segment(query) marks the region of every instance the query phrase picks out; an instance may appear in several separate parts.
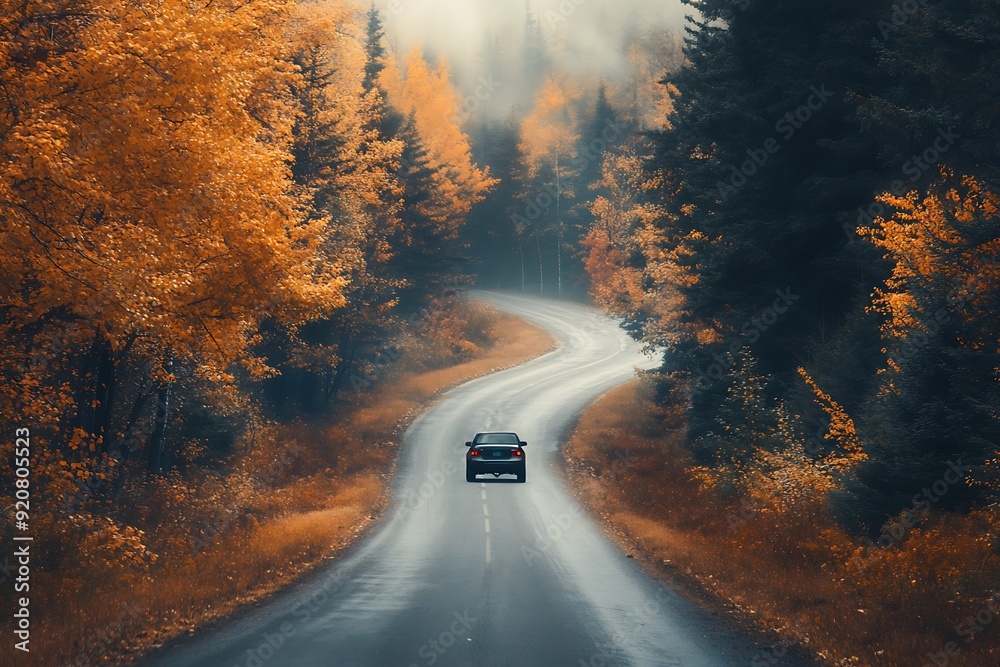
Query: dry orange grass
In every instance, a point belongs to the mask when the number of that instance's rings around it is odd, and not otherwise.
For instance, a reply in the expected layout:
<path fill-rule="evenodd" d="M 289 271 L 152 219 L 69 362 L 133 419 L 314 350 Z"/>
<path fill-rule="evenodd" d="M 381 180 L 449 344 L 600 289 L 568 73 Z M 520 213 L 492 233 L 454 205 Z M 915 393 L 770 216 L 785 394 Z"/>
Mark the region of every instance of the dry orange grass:
<path fill-rule="evenodd" d="M 744 618 L 786 636 L 789 629 L 826 664 L 890 667 L 995 667 L 1000 664 L 1000 598 L 990 607 L 989 598 L 1000 590 L 1000 558 L 983 538 L 983 517 L 940 516 L 931 527 L 914 531 L 896 548 L 868 554 L 834 524 L 825 507 L 818 503 L 789 514 L 743 507 L 738 501 L 723 501 L 713 491 L 703 490 L 687 471 L 693 463 L 682 445 L 679 413 L 654 417 L 648 388 L 640 380 L 609 392 L 584 413 L 564 452 L 577 496 L 603 518 L 610 534 L 659 575 L 684 580 L 730 606 Z M 978 616 L 977 634 L 970 642 L 968 620 Z M 947 643 L 954 641 L 960 652 L 945 658 Z"/>
<path fill-rule="evenodd" d="M 401 428 L 442 390 L 493 370 L 521 363 L 551 350 L 554 341 L 543 330 L 516 318 L 496 313 L 496 343 L 457 365 L 423 372 L 397 370 L 366 395 L 359 398 L 327 425 L 279 425 L 271 436 L 276 444 L 297 444 L 299 453 L 282 469 L 281 478 L 264 485 L 247 484 L 240 497 L 243 504 L 235 518 L 226 519 L 202 551 L 193 550 L 185 537 L 194 516 L 172 517 L 170 504 L 137 515 L 140 524 L 147 524 L 151 542 L 158 546 L 159 559 L 139 574 L 108 562 L 82 563 L 73 576 L 38 572 L 33 580 L 34 637 L 31 655 L 18 655 L 16 664 L 50 667 L 57 665 L 116 664 L 230 613 L 285 586 L 350 545 L 384 511 Z M 5 642 L 0 654 L 2 664 L 15 664 L 10 642 Z M 261 461 L 247 461 L 251 468 L 265 465 L 267 457 L 257 456 Z M 194 498 L 185 497 L 189 508 L 199 507 Z M 232 508 L 208 508 L 217 514 Z M 169 526 L 161 522 L 168 516 L 175 522 Z"/>
<path fill-rule="evenodd" d="M 496 328 L 499 339 L 493 348 L 485 354 L 460 364 L 419 374 L 410 374 L 400 379 L 394 392 L 410 400 L 423 401 L 445 388 L 466 380 L 484 375 L 516 365 L 538 356 L 554 347 L 553 339 L 543 330 L 520 320 L 511 320 Z M 514 330 L 507 330 L 513 324 Z"/>

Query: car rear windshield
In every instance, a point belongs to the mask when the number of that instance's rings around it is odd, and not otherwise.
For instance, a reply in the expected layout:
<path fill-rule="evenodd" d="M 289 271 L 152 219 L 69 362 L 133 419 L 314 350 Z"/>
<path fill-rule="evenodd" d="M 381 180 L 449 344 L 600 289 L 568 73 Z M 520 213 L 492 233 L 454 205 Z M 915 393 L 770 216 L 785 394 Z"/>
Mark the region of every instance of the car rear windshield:
<path fill-rule="evenodd" d="M 517 435 L 512 433 L 489 433 L 476 435 L 475 444 L 497 444 L 518 445 L 519 441 Z"/>

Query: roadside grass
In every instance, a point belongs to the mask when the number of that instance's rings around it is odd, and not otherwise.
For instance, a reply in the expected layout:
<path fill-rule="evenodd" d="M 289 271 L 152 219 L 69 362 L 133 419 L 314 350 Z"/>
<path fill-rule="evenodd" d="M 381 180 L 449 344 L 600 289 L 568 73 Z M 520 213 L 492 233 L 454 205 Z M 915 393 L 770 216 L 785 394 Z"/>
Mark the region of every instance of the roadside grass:
<path fill-rule="evenodd" d="M 686 581 L 694 591 L 705 592 L 760 628 L 788 637 L 790 633 L 825 665 L 888 667 L 995 667 L 1000 664 L 1000 590 L 1000 557 L 985 538 L 991 517 L 934 514 L 889 549 L 869 549 L 838 528 L 822 501 L 798 505 L 794 511 L 781 511 L 776 506 L 723 498 L 698 482 L 694 462 L 683 446 L 682 413 L 654 409 L 647 381 L 638 380 L 609 392 L 585 412 L 564 449 L 571 485 L 579 499 L 603 519 L 608 533 L 657 575 Z"/>
<path fill-rule="evenodd" d="M 402 429 L 442 391 L 463 381 L 526 361 L 550 350 L 554 342 L 546 332 L 522 320 L 477 305 L 476 316 L 491 321 L 494 337 L 456 363 L 437 368 L 399 366 L 392 369 L 366 392 L 355 397 L 335 415 L 321 423 L 270 424 L 257 430 L 241 456 L 223 471 L 194 480 L 171 477 L 122 492 L 130 507 L 120 515 L 123 523 L 143 529 L 142 541 L 152 554 L 138 563 L 124 544 L 118 557 L 102 542 L 103 551 L 90 560 L 76 559 L 72 568 L 32 573 L 33 637 L 31 654 L 17 656 L 16 664 L 41 666 L 123 664 L 174 638 L 190 632 L 269 595 L 341 552 L 385 512 Z M 10 641 L 0 651 L 2 664 L 15 664 Z M 12 634 L 8 619 L 4 619 L 5 634 Z"/>

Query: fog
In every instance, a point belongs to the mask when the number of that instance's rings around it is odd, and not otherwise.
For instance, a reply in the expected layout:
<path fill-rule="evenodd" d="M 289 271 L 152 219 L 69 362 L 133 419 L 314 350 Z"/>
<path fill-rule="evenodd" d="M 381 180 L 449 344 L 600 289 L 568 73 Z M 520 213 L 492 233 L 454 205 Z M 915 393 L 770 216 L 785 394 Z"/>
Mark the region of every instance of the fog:
<path fill-rule="evenodd" d="M 624 46 L 637 35 L 653 31 L 681 33 L 684 23 L 684 14 L 692 12 L 678 0 L 529 0 L 415 0 L 380 0 L 375 4 L 382 12 L 387 40 L 393 53 L 404 54 L 418 45 L 432 62 L 444 58 L 452 69 L 456 85 L 466 93 L 473 91 L 482 76 L 499 83 L 499 90 L 492 94 L 491 103 L 482 110 L 498 118 L 525 104 L 532 91 L 525 75 L 524 54 L 527 10 L 536 19 L 545 45 L 550 69 L 577 78 L 581 77 L 613 81 L 625 76 L 628 71 Z"/>

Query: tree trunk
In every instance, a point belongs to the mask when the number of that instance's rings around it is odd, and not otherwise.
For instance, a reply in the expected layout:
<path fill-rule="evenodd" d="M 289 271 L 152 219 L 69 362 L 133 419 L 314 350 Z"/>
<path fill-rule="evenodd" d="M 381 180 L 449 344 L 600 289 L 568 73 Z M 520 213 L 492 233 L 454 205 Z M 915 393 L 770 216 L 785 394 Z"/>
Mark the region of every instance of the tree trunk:
<path fill-rule="evenodd" d="M 125 465 L 143 434 L 141 429 L 138 425 L 139 419 L 151 393 L 143 390 L 139 393 L 130 410 L 128 420 L 124 429 L 121 444 L 117 449 L 110 449 L 109 454 L 117 460 L 117 465 L 111 470 L 114 481 L 111 494 L 111 499 L 117 499 L 126 481 L 126 477 L 124 473 Z"/>
<path fill-rule="evenodd" d="M 159 388 L 155 416 L 154 429 L 147 447 L 147 471 L 158 475 L 164 467 L 164 435 L 168 424 L 172 383 L 168 380 L 163 382 Z M 168 352 L 163 365 L 164 373 L 171 374 L 173 362 L 172 352 Z"/>
<path fill-rule="evenodd" d="M 555 164 L 556 168 L 555 172 L 556 178 L 556 234 L 557 256 L 557 296 L 561 298 L 562 294 L 562 265 L 561 261 L 562 251 L 562 234 L 561 211 L 561 180 L 559 155 L 557 151 Z"/>
<path fill-rule="evenodd" d="M 96 377 L 90 374 L 96 364 L 99 368 L 102 351 L 102 336 L 96 331 L 90 351 L 83 358 L 83 362 L 80 372 L 82 379 L 80 390 L 76 396 L 76 415 L 73 428 L 79 428 L 89 435 L 93 435 L 96 429 L 94 417 L 100 379 L 98 373 Z"/>
<path fill-rule="evenodd" d="M 340 360 L 337 365 L 332 380 L 328 385 L 325 400 L 326 405 L 331 404 L 339 394 L 343 387 L 349 371 L 353 364 L 356 346 L 354 340 L 350 340 L 347 345 L 340 345 L 337 349 L 343 349 L 346 347 L 346 353 L 342 355 Z"/>
<path fill-rule="evenodd" d="M 95 442 L 102 452 L 107 452 L 110 438 L 110 427 L 111 413 L 117 386 L 116 363 L 109 345 L 106 344 L 102 346 L 99 358 L 97 382 L 95 396 L 94 427 Z"/>
<path fill-rule="evenodd" d="M 94 421 L 95 428 L 94 435 L 99 444 L 100 451 L 104 453 L 111 451 L 114 439 L 114 431 L 111 427 L 112 413 L 117 395 L 117 369 L 119 364 L 126 360 L 138 336 L 138 332 L 133 332 L 128 338 L 124 346 L 118 354 L 114 354 L 109 343 L 105 339 L 102 344 L 99 364 Z"/>
<path fill-rule="evenodd" d="M 544 273 L 540 239 L 538 235 L 535 236 L 536 242 L 536 247 L 538 255 L 539 269 L 539 291 L 540 295 L 544 295 Z"/>
<path fill-rule="evenodd" d="M 521 292 L 524 293 L 525 289 L 525 267 L 523 249 L 523 245 L 522 241 L 520 237 L 518 237 L 518 249 L 520 261 L 521 277 Z"/>
<path fill-rule="evenodd" d="M 118 451 L 118 458 L 123 462 L 129 459 L 130 455 L 135 448 L 134 445 L 142 434 L 138 424 L 141 415 L 150 395 L 149 391 L 142 390 L 138 394 L 130 410 L 127 422 L 123 431 L 123 435 L 121 445 Z M 115 450 L 111 450 L 113 455 Z"/>

